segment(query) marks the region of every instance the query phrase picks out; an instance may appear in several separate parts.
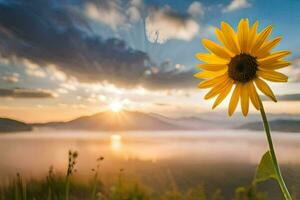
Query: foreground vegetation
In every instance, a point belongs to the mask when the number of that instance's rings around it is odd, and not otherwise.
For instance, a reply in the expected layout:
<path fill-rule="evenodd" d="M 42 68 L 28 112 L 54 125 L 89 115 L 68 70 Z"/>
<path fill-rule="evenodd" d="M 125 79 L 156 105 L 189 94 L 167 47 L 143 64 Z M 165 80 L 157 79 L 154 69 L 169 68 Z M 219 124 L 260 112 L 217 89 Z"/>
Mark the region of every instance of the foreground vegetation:
<path fill-rule="evenodd" d="M 225 200 L 220 189 L 216 189 L 212 192 L 208 192 L 204 184 L 200 184 L 196 187 L 190 188 L 184 191 L 178 189 L 175 185 L 169 190 L 162 192 L 158 192 L 134 179 L 126 177 L 126 172 L 122 169 L 120 169 L 116 176 L 111 178 L 113 179 L 112 184 L 105 185 L 99 176 L 101 171 L 100 166 L 104 160 L 103 156 L 98 158 L 96 167 L 92 171 L 93 175 L 88 184 L 80 182 L 79 180 L 74 179 L 73 175 L 76 173 L 76 165 L 78 154 L 77 152 L 69 151 L 68 165 L 65 176 L 55 174 L 53 167 L 50 167 L 47 177 L 42 180 L 24 180 L 18 172 L 16 177 L 11 180 L 9 184 L 2 186 L 0 190 L 0 200 L 86 200 L 84 199 L 91 200 Z M 268 198 L 266 193 L 258 192 L 254 185 L 247 187 L 238 187 L 232 195 L 232 200 L 264 200 Z"/>

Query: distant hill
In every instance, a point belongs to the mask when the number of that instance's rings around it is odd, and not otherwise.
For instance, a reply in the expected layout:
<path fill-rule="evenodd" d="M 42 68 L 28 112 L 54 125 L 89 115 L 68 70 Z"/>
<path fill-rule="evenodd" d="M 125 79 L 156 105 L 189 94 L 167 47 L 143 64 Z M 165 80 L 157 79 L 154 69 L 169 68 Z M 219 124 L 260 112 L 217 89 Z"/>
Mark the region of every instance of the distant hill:
<path fill-rule="evenodd" d="M 270 121 L 269 123 L 272 131 L 291 132 L 296 132 L 300 133 L 300 120 L 296 120 L 278 119 L 276 120 Z M 236 128 L 240 129 L 259 130 L 263 130 L 264 127 L 263 126 L 262 122 L 251 122 L 253 123 L 248 123 L 238 127 Z"/>
<path fill-rule="evenodd" d="M 156 116 L 144 113 L 138 112 L 127 111 L 123 111 L 118 113 L 108 112 L 104 112 L 98 113 L 94 115 L 81 117 L 67 122 L 53 122 L 41 124 L 33 124 L 34 126 L 43 127 L 49 127 L 63 129 L 73 129 L 103 131 L 131 130 L 182 130 L 187 128 L 165 121 Z"/>
<path fill-rule="evenodd" d="M 225 129 L 231 127 L 228 125 L 217 126 L 218 122 L 205 119 L 198 117 L 193 116 L 177 118 L 171 118 L 160 115 L 159 114 L 151 113 L 150 115 L 155 117 L 161 120 L 162 121 L 179 126 L 187 130 L 191 130 L 190 129 L 194 130 L 198 130 L 217 129 Z"/>
<path fill-rule="evenodd" d="M 123 130 L 121 131 L 142 130 L 154 131 L 165 130 L 201 130 L 224 129 L 233 129 L 263 130 L 263 126 L 256 116 L 249 120 L 250 122 L 237 127 L 236 124 L 240 124 L 244 122 L 238 118 L 227 119 L 221 116 L 214 117 L 208 114 L 201 114 L 202 118 L 196 117 L 169 118 L 158 114 L 129 111 L 123 111 L 118 113 L 108 112 L 102 112 L 89 116 L 85 116 L 66 122 L 56 122 L 42 123 L 28 124 L 15 120 L 4 118 L 0 118 L 0 132 L 6 132 L 29 131 L 34 127 L 64 129 L 79 130 L 102 131 L 116 131 Z M 300 132 L 300 122 L 299 118 L 295 118 L 289 117 L 289 119 L 273 119 L 277 116 L 271 116 L 270 126 L 273 131 L 292 132 Z"/>
<path fill-rule="evenodd" d="M 6 118 L 0 118 L 0 132 L 15 132 L 26 131 L 30 131 L 32 130 L 32 126 L 27 124 L 26 123 L 15 120 L 10 119 Z"/>

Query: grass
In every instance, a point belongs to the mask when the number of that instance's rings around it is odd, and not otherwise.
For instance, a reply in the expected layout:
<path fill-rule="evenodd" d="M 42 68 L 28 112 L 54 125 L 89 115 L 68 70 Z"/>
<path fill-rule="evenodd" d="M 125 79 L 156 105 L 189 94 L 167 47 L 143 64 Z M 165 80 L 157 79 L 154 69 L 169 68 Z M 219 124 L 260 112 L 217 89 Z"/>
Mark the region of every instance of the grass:
<path fill-rule="evenodd" d="M 78 155 L 77 151 L 69 151 L 68 164 L 65 176 L 56 174 L 52 165 L 49 169 L 48 174 L 44 179 L 40 180 L 31 179 L 25 181 L 19 173 L 6 185 L 1 186 L 0 191 L 0 200 L 224 200 L 221 189 L 217 188 L 212 191 L 207 189 L 205 184 L 199 182 L 198 186 L 182 190 L 176 184 L 172 183 L 170 189 L 160 192 L 159 192 L 131 177 L 126 176 L 126 172 L 123 168 L 116 172 L 116 177 L 111 177 L 112 181 L 111 184 L 104 184 L 100 178 L 101 168 L 101 163 L 104 162 L 104 158 L 100 156 L 97 160 L 97 164 L 94 169 L 91 170 L 92 174 L 89 183 L 83 183 L 79 180 L 76 179 L 72 176 L 77 172 L 76 167 Z M 232 195 L 232 200 L 267 200 L 267 194 L 257 191 L 256 186 L 250 186 L 248 187 L 238 187 Z"/>

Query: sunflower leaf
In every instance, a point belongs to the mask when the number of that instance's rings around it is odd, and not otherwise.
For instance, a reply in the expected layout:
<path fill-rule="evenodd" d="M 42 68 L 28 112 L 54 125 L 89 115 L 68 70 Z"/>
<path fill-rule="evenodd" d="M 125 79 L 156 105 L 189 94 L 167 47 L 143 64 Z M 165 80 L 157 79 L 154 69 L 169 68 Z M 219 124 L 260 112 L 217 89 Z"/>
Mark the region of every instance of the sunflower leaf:
<path fill-rule="evenodd" d="M 261 182 L 271 178 L 278 179 L 277 174 L 275 170 L 274 164 L 271 157 L 270 151 L 267 151 L 263 156 L 257 169 L 256 172 L 255 178 L 255 182 Z"/>

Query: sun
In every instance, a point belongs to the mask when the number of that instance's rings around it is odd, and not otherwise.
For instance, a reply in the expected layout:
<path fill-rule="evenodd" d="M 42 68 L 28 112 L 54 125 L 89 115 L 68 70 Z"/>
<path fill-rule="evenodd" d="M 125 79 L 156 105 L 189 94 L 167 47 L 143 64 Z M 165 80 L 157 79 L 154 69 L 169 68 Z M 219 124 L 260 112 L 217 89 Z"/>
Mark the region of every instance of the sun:
<path fill-rule="evenodd" d="M 113 112 L 118 112 L 122 111 L 123 107 L 123 103 L 118 101 L 113 101 L 115 102 L 111 102 L 109 105 L 110 110 Z"/>

